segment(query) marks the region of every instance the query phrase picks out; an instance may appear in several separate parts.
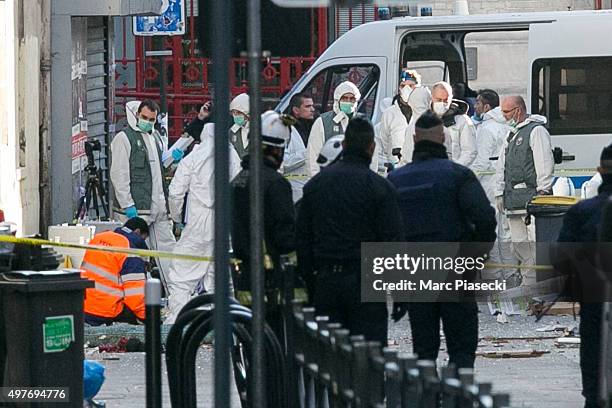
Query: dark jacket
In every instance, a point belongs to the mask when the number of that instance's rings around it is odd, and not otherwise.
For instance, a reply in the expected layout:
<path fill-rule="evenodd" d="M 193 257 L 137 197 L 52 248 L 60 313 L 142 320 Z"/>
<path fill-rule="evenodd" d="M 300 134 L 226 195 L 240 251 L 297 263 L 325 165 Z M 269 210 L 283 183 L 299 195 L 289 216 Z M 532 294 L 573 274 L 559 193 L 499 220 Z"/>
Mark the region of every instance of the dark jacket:
<path fill-rule="evenodd" d="M 313 126 L 314 120 L 300 119 L 295 118 L 296 122 L 294 126 L 300 135 L 303 141 L 305 147 L 306 145 L 307 147 L 308 140 L 312 126 Z"/>
<path fill-rule="evenodd" d="M 481 185 L 471 170 L 448 159 L 445 146 L 427 141 L 419 141 L 415 146 L 412 163 L 390 173 L 388 179 L 397 189 L 399 197 L 399 204 L 402 216 L 406 241 L 419 242 L 473 242 L 494 243 L 496 236 L 496 224 L 495 213 Z"/>
<path fill-rule="evenodd" d="M 196 142 L 200 142 L 201 133 L 204 127 L 204 125 L 210 122 L 213 122 L 212 115 L 201 121 L 197 116 L 185 127 L 184 132 L 188 134 L 194 138 Z"/>
<path fill-rule="evenodd" d="M 571 207 L 565 215 L 562 227 L 558 239 L 559 242 L 577 242 L 592 243 L 597 242 L 599 237 L 602 214 L 604 206 L 612 194 L 612 179 L 608 177 L 604 177 L 604 181 L 598 190 L 599 194 L 595 197 L 581 201 Z"/>
<path fill-rule="evenodd" d="M 271 257 L 276 268 L 280 263 L 280 255 L 287 254 L 295 250 L 295 213 L 292 198 L 291 184 L 275 169 L 273 163 L 264 158 L 264 165 L 262 169 L 264 220 L 264 238 L 266 251 Z M 235 256 L 243 262 L 242 269 L 249 272 L 250 244 L 250 228 L 249 163 L 249 158 L 247 154 L 242 161 L 242 171 L 231 181 L 232 191 L 232 244 Z"/>
<path fill-rule="evenodd" d="M 395 189 L 386 180 L 369 169 L 369 159 L 355 154 L 345 153 L 339 161 L 324 169 L 310 180 L 304 187 L 298 214 L 297 229 L 297 240 L 298 260 L 301 272 L 306 275 L 322 266 L 333 264 L 358 264 L 361 256 L 361 242 L 388 242 L 401 240 L 401 221 Z"/>
<path fill-rule="evenodd" d="M 564 218 L 562 227 L 557 240 L 560 243 L 551 247 L 551 258 L 556 269 L 567 277 L 566 286 L 564 295 L 569 296 L 571 300 L 586 301 L 605 301 L 604 277 L 597 266 L 597 260 L 598 242 L 602 233 L 602 219 L 606 205 L 612 195 L 612 176 L 604 175 L 602 184 L 599 188 L 599 194 L 595 197 L 581 201 L 570 208 Z M 604 256 L 610 253 L 608 244 L 602 255 L 602 265 L 610 265 L 612 260 L 610 256 Z M 606 241 L 610 239 L 602 237 Z"/>

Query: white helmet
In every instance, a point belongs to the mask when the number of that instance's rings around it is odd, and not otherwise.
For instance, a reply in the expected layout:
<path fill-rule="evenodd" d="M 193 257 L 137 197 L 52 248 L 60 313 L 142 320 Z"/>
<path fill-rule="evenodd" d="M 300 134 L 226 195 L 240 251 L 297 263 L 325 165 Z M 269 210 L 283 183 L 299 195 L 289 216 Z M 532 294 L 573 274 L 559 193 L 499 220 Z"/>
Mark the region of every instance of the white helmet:
<path fill-rule="evenodd" d="M 230 111 L 235 110 L 243 113 L 249 116 L 250 110 L 250 105 L 249 101 L 250 101 L 249 95 L 245 93 L 241 93 L 234 98 L 230 103 Z"/>
<path fill-rule="evenodd" d="M 266 111 L 261 116 L 261 128 L 262 144 L 270 146 L 285 148 L 289 141 L 291 136 L 291 127 L 294 122 L 286 115 L 282 115 L 274 111 Z"/>
<path fill-rule="evenodd" d="M 336 135 L 327 140 L 321 149 L 320 153 L 317 159 L 317 162 L 321 168 L 324 168 L 335 162 L 338 159 L 343 148 L 342 143 L 344 139 L 344 135 Z"/>

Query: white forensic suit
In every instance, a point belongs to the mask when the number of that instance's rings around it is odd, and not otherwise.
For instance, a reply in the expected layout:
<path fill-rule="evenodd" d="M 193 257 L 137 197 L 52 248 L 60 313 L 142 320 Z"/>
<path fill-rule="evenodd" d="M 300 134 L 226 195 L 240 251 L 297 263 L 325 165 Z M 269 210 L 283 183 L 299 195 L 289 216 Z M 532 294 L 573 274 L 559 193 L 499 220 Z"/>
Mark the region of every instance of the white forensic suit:
<path fill-rule="evenodd" d="M 242 126 L 235 123 L 230 127 L 230 141 L 236 152 L 241 159 L 248 154 L 249 138 L 249 130 L 250 122 L 248 119 Z M 250 99 L 248 94 L 242 93 L 232 99 L 229 106 L 230 110 L 235 110 L 246 115 L 250 115 Z"/>
<path fill-rule="evenodd" d="M 496 174 L 496 159 L 503 153 L 502 148 L 505 138 L 509 135 L 510 129 L 506 124 L 500 106 L 482 114 L 482 120 L 476 128 L 476 136 L 477 156 L 470 168 L 476 175 L 496 211 L 497 227 L 497 239 L 490 253 L 490 262 L 514 265 L 518 263 L 512 249 L 510 231 L 507 219 L 503 212 L 498 211 L 495 200 Z M 507 278 L 517 271 L 513 269 L 507 269 L 489 270 L 485 269 L 482 276 L 486 279 Z"/>
<path fill-rule="evenodd" d="M 320 169 L 317 160 L 319 154 L 326 140 L 338 134 L 344 134 L 349 121 L 349 117 L 344 112 L 340 111 L 339 104 L 339 99 L 344 95 L 351 92 L 356 98 L 356 106 L 361 96 L 360 92 L 356 85 L 348 81 L 345 81 L 338 85 L 334 91 L 333 113 L 336 113 L 333 117 L 333 134 L 325 135 L 325 129 L 323 123 L 323 119 L 329 112 L 324 113 L 318 118 L 314 122 L 309 136 L 307 148 L 307 159 L 306 159 L 309 176 L 312 177 L 318 173 Z"/>
<path fill-rule="evenodd" d="M 166 148 L 157 132 L 153 130 L 151 134 L 142 132 L 137 126 L 137 111 L 141 101 L 131 101 L 126 104 L 126 113 L 128 125 L 134 130 L 142 134 L 148 153 L 152 179 L 152 199 L 150 211 L 139 211 L 138 216 L 144 219 L 149 225 L 149 236 L 147 243 L 150 249 L 172 252 L 176 242 L 172 229 L 174 227 L 167 211 L 166 199 L 164 193 L 161 166 L 157 145 L 163 153 Z M 131 146 L 128 140 L 126 133 L 122 131 L 116 134 L 111 143 L 111 158 L 110 179 L 114 188 L 115 208 L 124 209 L 135 205 L 130 192 L 130 162 Z M 157 258 L 157 264 L 160 269 L 162 281 L 166 285 L 171 261 L 167 258 Z M 122 224 L 127 221 L 127 216 L 117 211 L 116 216 Z"/>
<path fill-rule="evenodd" d="M 175 253 L 200 255 L 213 257 L 214 244 L 214 125 L 210 123 L 205 125 L 201 135 L 201 142 L 180 162 L 169 188 L 169 205 L 172 219 L 178 223 L 182 222 L 183 205 L 187 193 L 187 199 L 185 227 L 174 250 Z M 169 302 L 168 307 L 169 313 L 163 324 L 172 324 L 182 308 L 192 297 L 201 280 L 203 284 L 203 289 L 209 293 L 214 291 L 214 263 L 210 262 L 173 259 L 169 275 Z M 240 171 L 240 161 L 233 147 L 228 144 L 230 151 L 230 180 Z"/>
<path fill-rule="evenodd" d="M 286 148 L 285 147 L 283 162 L 281 170 L 282 174 L 287 178 L 291 185 L 293 202 L 296 203 L 302 196 L 302 190 L 309 178 L 307 174 L 306 157 L 307 150 L 299 133 L 292 125 L 290 139 Z"/>
<path fill-rule="evenodd" d="M 391 153 L 396 149 L 401 149 L 402 160 L 405 153 L 403 150 L 409 121 L 402 112 L 400 106 L 399 97 L 396 97 L 391 107 L 385 110 L 382 115 L 380 125 L 380 134 L 381 148 L 385 162 L 396 166 L 399 162 L 399 158 Z"/>
<path fill-rule="evenodd" d="M 477 157 L 476 136 L 475 128 L 472 121 L 466 114 L 454 116 L 455 124 L 448 127 L 444 127 L 444 131 L 446 139 L 446 144 L 449 149 L 451 159 L 457 163 L 469 167 Z"/>
<path fill-rule="evenodd" d="M 424 86 L 419 86 L 413 90 L 409 98 L 408 103 L 412 110 L 412 115 L 405 132 L 404 143 L 402 150 L 402 158 L 400 162 L 400 166 L 411 163 L 414 150 L 414 144 L 415 124 L 418 119 L 425 112 L 430 109 L 432 99 L 430 90 Z"/>
<path fill-rule="evenodd" d="M 532 151 L 536 175 L 536 191 L 551 191 L 553 182 L 554 161 L 550 135 L 544 126 L 538 126 L 531 131 L 530 138 L 530 147 Z M 535 223 L 531 222 L 529 226 L 525 225 L 526 210 L 509 211 L 505 211 L 509 224 L 514 253 L 522 265 L 535 265 Z M 519 143 L 515 133 L 509 139 L 505 137 L 496 168 L 496 175 L 497 181 L 495 191 L 496 200 L 503 196 L 505 184 L 504 178 L 505 162 L 505 150 L 509 143 Z M 531 285 L 536 283 L 536 275 L 533 269 L 522 269 L 523 285 Z M 530 115 L 521 123 L 517 125 L 517 130 L 532 122 L 538 122 L 545 126 L 547 120 L 544 116 L 537 115 Z"/>
<path fill-rule="evenodd" d="M 604 182 L 600 173 L 596 173 L 592 178 L 582 184 L 581 189 L 581 198 L 584 199 L 592 198 L 598 195 L 598 190 L 600 185 Z"/>

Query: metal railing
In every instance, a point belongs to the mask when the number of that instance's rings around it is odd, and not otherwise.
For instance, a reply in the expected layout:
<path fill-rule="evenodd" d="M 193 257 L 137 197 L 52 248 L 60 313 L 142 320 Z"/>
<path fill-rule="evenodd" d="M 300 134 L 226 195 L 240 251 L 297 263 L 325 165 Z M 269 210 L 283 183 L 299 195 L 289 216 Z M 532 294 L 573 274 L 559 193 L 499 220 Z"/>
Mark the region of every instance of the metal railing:
<path fill-rule="evenodd" d="M 434 361 L 418 360 L 416 356 L 385 347 L 378 342 L 370 342 L 360 335 L 353 336 L 339 324 L 331 322 L 324 316 L 316 316 L 315 309 L 295 303 L 294 308 L 294 331 L 292 340 L 294 349 L 292 362 L 298 377 L 288 395 L 297 397 L 292 402 L 294 407 L 366 408 L 500 408 L 509 407 L 509 396 L 505 394 L 491 394 L 492 387 L 490 383 L 475 384 L 473 369 L 456 369 L 451 366 L 443 368 L 439 377 Z"/>
<path fill-rule="evenodd" d="M 314 308 L 308 307 L 293 299 L 295 284 L 295 267 L 285 262 L 282 274 L 280 307 L 283 323 L 282 333 L 275 333 L 265 324 L 265 382 L 268 398 L 267 407 L 283 408 L 509 408 L 509 394 L 492 393 L 491 383 L 475 383 L 473 370 L 444 367 L 439 375 L 434 361 L 418 360 L 417 356 L 386 347 L 377 342 L 368 341 L 361 335 L 353 335 L 339 323 L 331 322 L 327 316 L 317 316 Z M 207 334 L 214 329 L 212 318 L 212 295 L 202 295 L 193 299 L 183 308 L 168 336 L 166 351 L 168 378 L 172 407 L 196 407 L 196 386 L 195 370 L 197 349 Z M 235 381 L 243 407 L 258 406 L 252 399 L 252 376 L 250 360 L 253 347 L 251 334 L 252 315 L 250 310 L 231 299 L 230 318 L 233 334 L 232 357 Z"/>

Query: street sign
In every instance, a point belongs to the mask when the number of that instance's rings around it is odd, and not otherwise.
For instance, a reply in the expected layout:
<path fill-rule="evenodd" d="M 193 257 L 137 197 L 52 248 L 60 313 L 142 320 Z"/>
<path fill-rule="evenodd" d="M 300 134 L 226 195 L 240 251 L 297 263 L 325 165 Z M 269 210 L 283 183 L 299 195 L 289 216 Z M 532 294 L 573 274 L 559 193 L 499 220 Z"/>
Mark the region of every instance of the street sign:
<path fill-rule="evenodd" d="M 161 0 L 160 16 L 138 16 L 133 18 L 133 32 L 135 36 L 185 35 L 185 0 Z"/>
<path fill-rule="evenodd" d="M 74 319 L 73 315 L 65 315 L 61 316 L 47 317 L 43 325 L 43 341 L 44 353 L 60 352 L 67 349 L 75 339 L 74 326 Z"/>
<path fill-rule="evenodd" d="M 377 6 L 406 6 L 410 3 L 416 3 L 416 0 L 272 0 L 273 3 L 281 7 L 311 8 L 312 7 L 327 7 L 331 5 L 342 6 L 351 6 L 359 4 L 373 4 Z"/>

